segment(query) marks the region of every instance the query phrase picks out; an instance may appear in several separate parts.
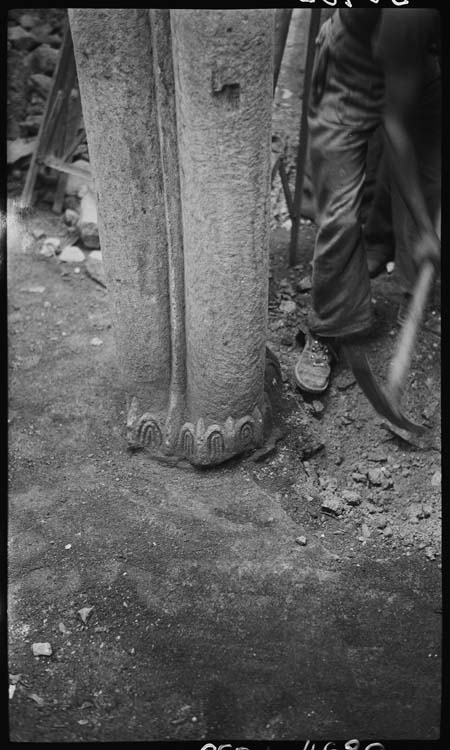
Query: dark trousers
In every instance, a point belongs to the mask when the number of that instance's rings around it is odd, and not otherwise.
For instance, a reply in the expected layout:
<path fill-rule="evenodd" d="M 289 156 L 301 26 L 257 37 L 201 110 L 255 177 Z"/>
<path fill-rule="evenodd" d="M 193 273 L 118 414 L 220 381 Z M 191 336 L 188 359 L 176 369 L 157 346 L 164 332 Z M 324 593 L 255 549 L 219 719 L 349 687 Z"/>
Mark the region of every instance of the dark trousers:
<path fill-rule="evenodd" d="M 367 43 L 349 33 L 336 13 L 322 27 L 317 39 L 316 57 L 312 81 L 309 123 L 312 178 L 317 211 L 316 215 L 317 231 L 313 266 L 312 313 L 309 321 L 312 332 L 318 335 L 337 338 L 363 332 L 371 327 L 373 320 L 370 285 L 361 221 L 361 211 L 368 142 L 373 132 L 382 121 L 383 103 L 383 77 L 379 66 L 373 61 Z M 441 82 L 438 67 L 434 75 L 430 59 L 430 70 L 415 121 L 413 137 L 419 164 L 420 178 L 431 216 L 434 220 L 440 205 L 440 172 L 441 158 L 440 125 Z M 414 284 L 416 270 L 412 257 L 415 235 L 414 224 L 396 189 L 390 190 L 393 208 L 392 216 L 396 245 L 396 267 L 406 291 Z M 370 218 L 372 238 L 377 242 L 377 225 L 382 236 L 382 222 L 377 220 L 377 213 L 386 216 L 383 204 L 387 196 L 381 192 L 374 202 Z M 388 173 L 387 184 L 393 186 Z"/>

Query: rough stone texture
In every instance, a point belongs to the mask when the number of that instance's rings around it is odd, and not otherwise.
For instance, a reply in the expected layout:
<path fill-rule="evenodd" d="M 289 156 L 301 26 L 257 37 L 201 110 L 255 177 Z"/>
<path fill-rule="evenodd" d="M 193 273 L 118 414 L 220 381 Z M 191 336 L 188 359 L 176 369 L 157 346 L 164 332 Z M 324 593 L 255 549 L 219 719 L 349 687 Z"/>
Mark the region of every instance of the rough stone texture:
<path fill-rule="evenodd" d="M 268 294 L 268 209 L 271 134 L 273 8 L 258 11 L 183 9 L 171 11 L 176 85 L 185 264 L 188 392 L 189 410 L 203 419 L 225 421 L 229 416 L 238 417 L 262 405 Z"/>
<path fill-rule="evenodd" d="M 36 17 L 32 15 L 28 14 L 24 14 L 20 16 L 19 21 L 20 24 L 24 29 L 29 30 L 33 28 L 35 24 L 36 20 Z"/>
<path fill-rule="evenodd" d="M 36 48 L 32 55 L 32 68 L 37 73 L 42 73 L 48 75 L 52 74 L 57 62 L 58 56 L 58 50 L 47 44 L 42 44 Z"/>
<path fill-rule="evenodd" d="M 7 59 L 7 84 L 8 88 L 7 109 L 7 138 L 11 139 L 16 138 L 20 135 L 19 122 L 25 117 L 27 109 L 27 102 L 26 95 L 28 91 L 28 79 L 30 72 L 30 68 L 28 56 L 24 57 L 18 50 L 9 49 Z"/>
<path fill-rule="evenodd" d="M 57 51 L 61 44 L 61 36 L 66 16 L 66 9 L 47 8 L 15 9 L 9 8 L 8 13 L 7 87 L 7 138 L 11 139 L 34 134 L 36 130 L 36 124 L 28 121 L 24 124 L 25 119 L 30 116 L 42 113 L 45 99 L 48 93 L 50 82 L 50 77 L 45 81 L 43 79 L 33 83 L 29 76 L 37 70 L 32 60 L 47 59 L 47 69 L 50 76 L 52 74 L 56 63 Z M 39 52 L 39 46 L 45 44 L 56 49 Z M 39 92 L 39 101 L 36 106 L 36 94 L 29 95 L 32 89 Z"/>
<path fill-rule="evenodd" d="M 24 50 L 28 51 L 33 49 L 38 46 L 38 41 L 34 38 L 35 37 L 20 26 L 15 26 L 8 29 L 8 42 L 10 42 L 13 48 L 19 50 Z"/>
<path fill-rule="evenodd" d="M 164 410 L 167 402 L 170 372 L 170 347 L 167 251 L 163 191 L 156 122 L 149 20 L 147 11 L 139 9 L 68 9 L 91 161 L 96 178 L 100 239 L 116 342 L 117 354 L 124 385 L 130 400 L 138 398 L 141 414 L 149 407 L 158 412 Z"/>
<path fill-rule="evenodd" d="M 90 155 L 97 187 L 100 237 L 121 370 L 128 397 L 127 435 L 130 446 L 184 455 L 194 464 L 216 464 L 242 451 L 262 444 L 269 411 L 265 382 L 281 383 L 277 363 L 266 364 L 265 348 L 268 299 L 268 227 L 271 121 L 273 9 L 263 11 L 256 17 L 246 11 L 183 11 L 151 10 L 149 15 L 135 9 L 71 9 L 69 13 Z"/>
<path fill-rule="evenodd" d="M 46 98 L 49 93 L 51 87 L 52 77 L 42 73 L 35 73 L 30 76 L 30 83 L 34 90 L 38 93 Z"/>

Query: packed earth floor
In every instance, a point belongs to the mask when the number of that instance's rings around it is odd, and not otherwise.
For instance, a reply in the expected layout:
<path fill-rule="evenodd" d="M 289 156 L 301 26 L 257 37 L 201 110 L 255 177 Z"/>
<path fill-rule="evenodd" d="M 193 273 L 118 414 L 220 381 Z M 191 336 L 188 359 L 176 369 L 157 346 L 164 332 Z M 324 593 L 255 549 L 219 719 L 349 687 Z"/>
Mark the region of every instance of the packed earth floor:
<path fill-rule="evenodd" d="M 260 740 L 437 739 L 440 733 L 441 689 L 441 495 L 440 354 L 438 286 L 430 298 L 402 402 L 405 413 L 428 426 L 420 440 L 394 430 L 376 414 L 360 390 L 344 360 L 337 361 L 328 392 L 320 398 L 301 396 L 291 376 L 311 303 L 311 264 L 315 232 L 314 222 L 302 223 L 298 265 L 288 267 L 289 223 L 276 179 L 273 188 L 268 345 L 279 359 L 283 382 L 283 409 L 265 449 L 210 470 L 198 470 L 183 462 L 170 466 L 125 449 L 125 396 L 119 385 L 107 297 L 98 260 L 89 264 L 89 251 L 74 238 L 72 229 L 40 199 L 31 214 L 18 219 L 13 207 L 24 180 L 17 167 L 9 183 L 8 242 L 9 476 L 8 552 L 9 706 L 10 739 L 15 742 L 67 742 L 189 740 Z M 396 320 L 400 294 L 394 271 L 372 282 L 377 323 L 367 345 L 374 372 L 383 381 L 399 330 Z M 281 83 L 274 106 L 274 148 L 297 136 L 296 91 Z M 82 248 L 86 260 L 73 264 L 41 251 L 48 236 Z"/>

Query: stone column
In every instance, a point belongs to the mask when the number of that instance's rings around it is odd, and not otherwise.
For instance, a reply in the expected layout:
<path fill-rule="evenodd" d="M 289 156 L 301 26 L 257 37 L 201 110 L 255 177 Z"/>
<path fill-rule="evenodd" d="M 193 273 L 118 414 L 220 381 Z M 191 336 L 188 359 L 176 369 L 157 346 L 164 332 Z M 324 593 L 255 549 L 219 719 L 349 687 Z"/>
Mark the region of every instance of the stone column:
<path fill-rule="evenodd" d="M 77 8 L 68 10 L 90 158 L 95 177 L 100 239 L 120 372 L 129 400 L 129 408 L 139 411 L 151 406 L 154 412 L 164 414 L 168 398 L 170 373 L 170 335 L 167 243 L 162 173 L 156 113 L 149 17 L 146 9 L 110 9 Z"/>
<path fill-rule="evenodd" d="M 265 350 L 268 298 L 268 269 L 271 114 L 273 75 L 273 10 L 69 9 L 91 163 L 94 169 L 99 205 L 99 229 L 121 373 L 128 396 L 128 439 L 131 446 L 145 446 L 153 452 L 184 456 L 197 465 L 214 464 L 261 444 L 270 425 L 270 403 L 264 381 L 280 378 L 275 364 L 266 365 Z"/>

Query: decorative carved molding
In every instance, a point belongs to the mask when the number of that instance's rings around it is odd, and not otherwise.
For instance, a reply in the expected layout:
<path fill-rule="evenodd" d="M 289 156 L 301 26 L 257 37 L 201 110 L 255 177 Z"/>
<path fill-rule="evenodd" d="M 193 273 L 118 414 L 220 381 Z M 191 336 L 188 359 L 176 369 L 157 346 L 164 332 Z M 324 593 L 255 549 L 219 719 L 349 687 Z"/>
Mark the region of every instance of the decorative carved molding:
<path fill-rule="evenodd" d="M 182 425 L 175 450 L 166 450 L 165 425 L 148 411 L 138 418 L 134 418 L 136 403 L 134 399 L 129 411 L 128 428 L 128 444 L 134 448 L 145 448 L 151 453 L 175 454 L 185 458 L 194 465 L 211 465 L 218 464 L 249 449 L 259 447 L 263 444 L 266 421 L 270 414 L 270 406 L 266 399 L 262 409 L 255 407 L 249 415 L 236 419 L 230 417 L 222 424 L 214 423 L 207 426 L 201 417 L 195 422 L 186 422 Z"/>
<path fill-rule="evenodd" d="M 128 447 L 147 449 L 151 454 L 168 455 L 176 455 L 184 458 L 194 465 L 203 466 L 219 464 L 246 451 L 261 447 L 272 421 L 272 403 L 274 394 L 279 392 L 281 385 L 281 373 L 277 358 L 267 349 L 265 378 L 266 384 L 261 406 L 255 406 L 250 413 L 238 418 L 229 417 L 222 423 L 205 424 L 204 419 L 200 418 L 195 422 L 189 421 L 182 422 L 176 438 L 169 434 L 173 427 L 168 416 L 161 415 L 157 416 L 147 411 L 142 414 L 138 398 L 132 397 L 128 412 L 127 427 Z"/>

